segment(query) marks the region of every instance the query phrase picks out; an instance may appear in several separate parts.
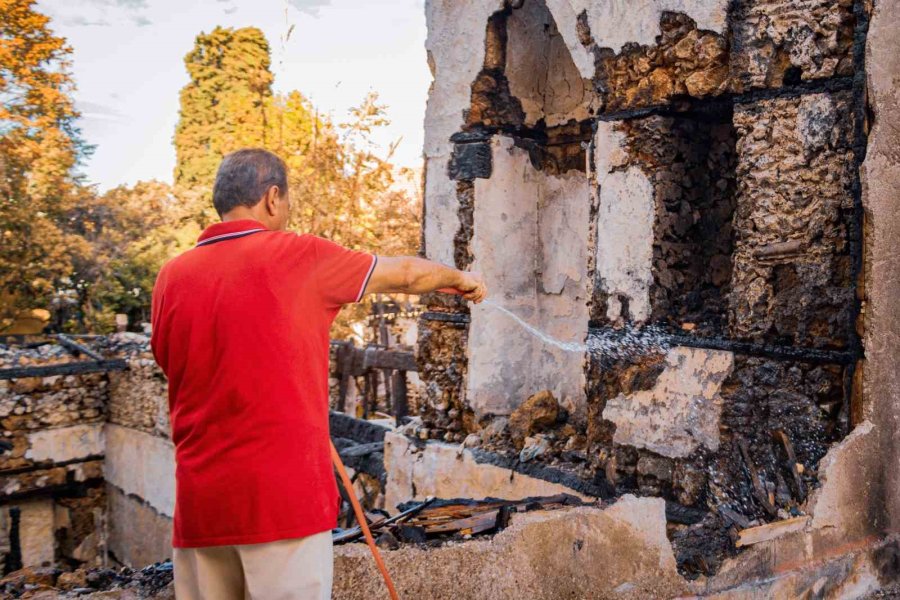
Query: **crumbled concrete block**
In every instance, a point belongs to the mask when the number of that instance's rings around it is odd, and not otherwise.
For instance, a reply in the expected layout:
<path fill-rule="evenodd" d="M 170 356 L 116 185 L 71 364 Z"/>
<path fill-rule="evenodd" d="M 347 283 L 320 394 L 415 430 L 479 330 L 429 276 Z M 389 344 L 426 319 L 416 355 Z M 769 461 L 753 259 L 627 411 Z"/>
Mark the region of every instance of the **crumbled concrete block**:
<path fill-rule="evenodd" d="M 533 496 L 546 496 L 564 493 L 589 498 L 563 485 L 546 481 L 525 475 L 491 464 L 478 462 L 470 449 L 460 450 L 460 446 L 430 440 L 422 448 L 402 434 L 388 433 L 385 437 L 384 461 L 388 479 L 385 488 L 385 506 L 392 512 L 399 503 L 411 500 L 422 500 L 429 496 L 441 498 L 470 498 L 481 499 L 489 497 L 509 499 L 517 499 Z"/>
<path fill-rule="evenodd" d="M 678 347 L 667 352 L 666 367 L 651 390 L 637 392 L 629 396 L 621 395 L 608 401 L 602 416 L 616 424 L 614 442 L 647 449 L 668 457 L 686 457 L 702 445 L 713 452 L 719 448 L 719 420 L 721 413 L 720 387 L 733 368 L 733 353 L 727 352 Z"/>

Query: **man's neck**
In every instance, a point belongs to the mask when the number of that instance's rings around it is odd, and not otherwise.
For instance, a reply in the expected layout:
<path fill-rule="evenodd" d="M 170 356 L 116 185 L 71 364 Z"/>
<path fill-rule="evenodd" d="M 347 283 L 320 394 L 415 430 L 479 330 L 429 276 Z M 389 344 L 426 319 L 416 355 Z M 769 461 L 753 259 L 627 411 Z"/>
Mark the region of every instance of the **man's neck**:
<path fill-rule="evenodd" d="M 241 220 L 254 220 L 260 222 L 268 228 L 272 228 L 268 222 L 265 215 L 260 215 L 257 211 L 247 207 L 236 207 L 227 213 L 221 216 L 221 222 L 227 222 Z"/>

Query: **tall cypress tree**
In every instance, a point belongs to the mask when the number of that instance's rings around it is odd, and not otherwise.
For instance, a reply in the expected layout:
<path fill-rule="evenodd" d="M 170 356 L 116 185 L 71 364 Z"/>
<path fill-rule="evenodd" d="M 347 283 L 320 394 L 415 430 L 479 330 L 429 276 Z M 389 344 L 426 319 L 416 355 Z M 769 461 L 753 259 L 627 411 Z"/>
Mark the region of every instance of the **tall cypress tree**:
<path fill-rule="evenodd" d="M 266 111 L 272 97 L 269 44 L 261 30 L 252 27 L 237 29 L 217 27 L 211 33 L 198 35 L 193 50 L 186 55 L 185 62 L 191 80 L 182 90 L 180 96 L 180 118 L 175 132 L 176 162 L 174 177 L 177 185 L 195 187 L 211 187 L 220 159 L 229 152 L 246 146 L 264 146 L 266 142 Z"/>

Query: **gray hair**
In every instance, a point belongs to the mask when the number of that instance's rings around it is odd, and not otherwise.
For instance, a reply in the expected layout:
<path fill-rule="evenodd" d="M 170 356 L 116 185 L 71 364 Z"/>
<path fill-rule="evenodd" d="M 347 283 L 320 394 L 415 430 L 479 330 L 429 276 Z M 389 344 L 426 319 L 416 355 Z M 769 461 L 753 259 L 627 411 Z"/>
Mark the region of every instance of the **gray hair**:
<path fill-rule="evenodd" d="M 287 170 L 284 161 L 275 154 L 263 149 L 252 148 L 239 150 L 225 156 L 218 169 L 213 190 L 213 203 L 218 214 L 222 216 L 238 206 L 254 207 L 271 186 L 278 186 L 281 196 L 287 191 Z"/>

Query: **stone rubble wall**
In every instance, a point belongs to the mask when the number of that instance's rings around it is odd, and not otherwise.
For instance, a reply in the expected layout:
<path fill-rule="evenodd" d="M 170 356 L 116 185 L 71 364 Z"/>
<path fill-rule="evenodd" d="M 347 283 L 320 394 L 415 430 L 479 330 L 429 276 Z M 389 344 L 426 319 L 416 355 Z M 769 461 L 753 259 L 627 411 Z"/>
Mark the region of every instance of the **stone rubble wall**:
<path fill-rule="evenodd" d="M 3 439 L 13 444 L 13 448 L 0 454 L 0 556 L 10 551 L 9 533 L 12 527 L 11 507 L 19 508 L 19 530 L 23 563 L 36 566 L 61 562 L 76 564 L 93 561 L 103 540 L 100 531 L 106 502 L 102 470 L 105 451 L 103 424 L 106 418 L 106 400 L 108 382 L 103 374 L 89 374 L 24 378 L 0 381 L 0 425 Z M 62 347 L 50 344 L 32 348 L 0 347 L 0 368 L 36 366 L 79 360 Z"/>
<path fill-rule="evenodd" d="M 108 423 L 104 426 L 107 450 L 104 471 L 109 503 L 109 548 L 119 562 L 132 567 L 139 567 L 171 557 L 171 535 L 175 493 L 174 472 L 174 447 L 170 439 L 171 433 L 168 416 L 167 381 L 150 353 L 148 341 L 145 337 L 127 356 L 128 370 L 109 374 Z"/>
<path fill-rule="evenodd" d="M 95 564 L 104 546 L 116 560 L 132 565 L 159 560 L 170 555 L 170 535 L 174 501 L 174 451 L 170 441 L 165 379 L 150 354 L 148 337 L 135 334 L 117 334 L 104 338 L 85 338 L 84 343 L 107 357 L 124 357 L 129 365 L 126 371 L 59 376 L 22 378 L 0 381 L 0 421 L 5 439 L 13 443 L 13 449 L 0 455 L 0 553 L 9 552 L 10 508 L 19 507 L 23 562 L 26 566 Z M 34 347 L 0 346 L 0 368 L 46 365 L 82 360 L 61 346 L 52 343 Z"/>

